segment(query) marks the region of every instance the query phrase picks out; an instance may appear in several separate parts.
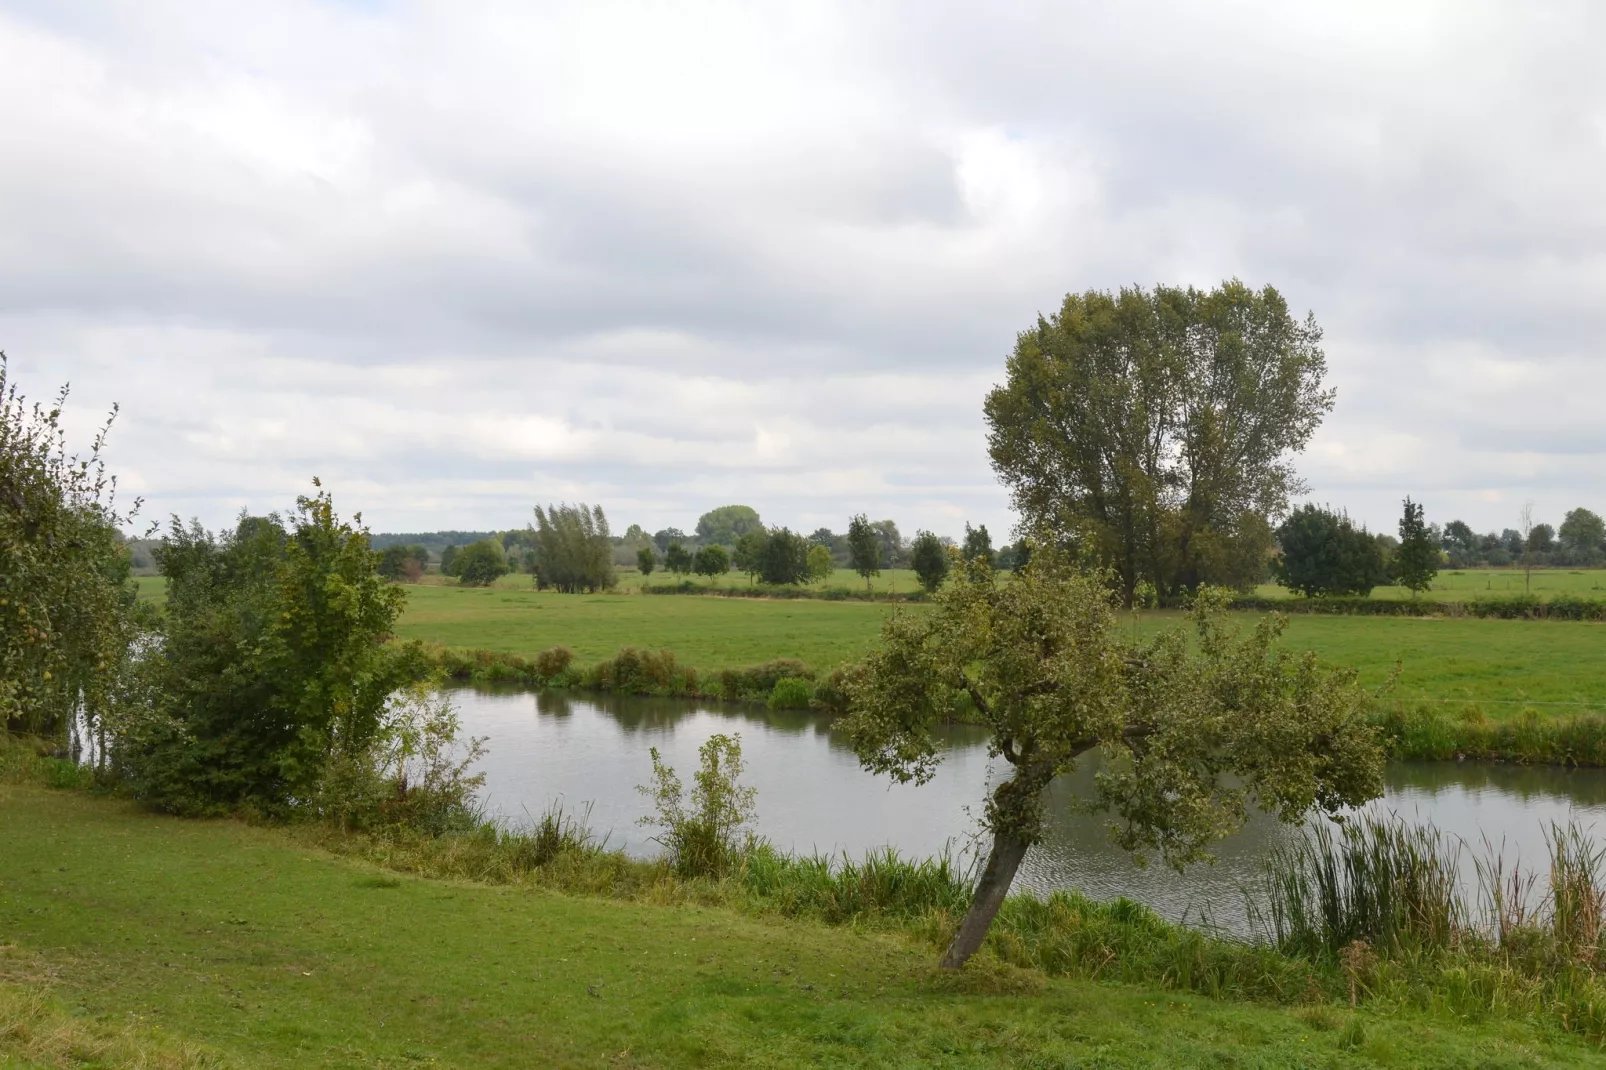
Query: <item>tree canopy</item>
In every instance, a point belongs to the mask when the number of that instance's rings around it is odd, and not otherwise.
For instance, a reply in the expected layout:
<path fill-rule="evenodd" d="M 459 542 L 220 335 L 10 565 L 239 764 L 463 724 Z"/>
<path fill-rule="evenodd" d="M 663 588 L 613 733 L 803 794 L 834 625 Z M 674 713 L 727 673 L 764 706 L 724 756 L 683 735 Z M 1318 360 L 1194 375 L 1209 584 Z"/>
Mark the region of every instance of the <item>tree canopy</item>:
<path fill-rule="evenodd" d="M 729 548 L 735 546 L 741 535 L 764 530 L 759 515 L 753 508 L 743 505 L 728 505 L 713 509 L 701 516 L 696 525 L 696 537 L 704 544 L 715 543 Z"/>
<path fill-rule="evenodd" d="M 788 585 L 805 583 L 809 578 L 808 541 L 788 528 L 782 527 L 771 530 L 766 537 L 758 561 L 760 578 L 767 584 Z"/>
<path fill-rule="evenodd" d="M 1369 594 L 1373 587 L 1388 582 L 1388 564 L 1383 547 L 1375 537 L 1362 528 L 1355 527 L 1347 516 L 1308 504 L 1293 511 L 1275 532 L 1280 555 L 1273 564 L 1279 581 L 1290 590 L 1309 596 Z"/>
<path fill-rule="evenodd" d="M 459 551 L 454 560 L 454 568 L 462 586 L 472 587 L 488 586 L 511 570 L 501 542 L 495 539 L 485 539 L 473 543 Z"/>
<path fill-rule="evenodd" d="M 1262 576 L 1270 548 L 1270 519 L 1284 512 L 1291 494 L 1302 490 L 1290 458 L 1304 447 L 1333 403 L 1334 392 L 1321 388 L 1326 366 L 1315 318 L 1293 319 L 1282 296 L 1270 286 L 1256 292 L 1235 279 L 1209 291 L 1165 286 L 1067 295 L 1058 311 L 1020 334 L 1007 364 L 1007 380 L 986 398 L 990 459 L 1009 490 L 1026 529 L 1083 545 L 1112 570 L 1126 604 L 1146 580 L 1168 599 L 1206 582 L 1245 587 Z"/>
<path fill-rule="evenodd" d="M 1565 516 L 1558 530 L 1558 537 L 1563 547 L 1580 563 L 1590 562 L 1598 558 L 1606 548 L 1606 523 L 1601 516 L 1588 509 L 1580 507 L 1569 511 Z"/>
<path fill-rule="evenodd" d="M 1191 637 L 1180 627 L 1138 643 L 1117 625 L 1108 577 L 1075 569 L 1041 549 L 1013 579 L 1000 581 L 989 566 L 971 562 L 937 593 L 931 612 L 894 614 L 885 621 L 880 644 L 848 678 L 849 714 L 840 724 L 865 767 L 904 783 L 929 781 L 943 755 L 937 730 L 961 701 L 991 732 L 990 750 L 1009 764 L 1013 774 L 990 794 L 983 819 L 993 842 L 971 905 L 942 963 L 958 967 L 979 947 L 1025 853 L 1043 834 L 1043 791 L 1095 747 L 1103 753 L 1093 792 L 1081 803 L 1114 816 L 1113 838 L 1128 851 L 1155 851 L 1176 867 L 1205 856 L 1208 845 L 1242 825 L 1251 803 L 1294 823 L 1314 809 L 1332 813 L 1375 797 L 1382 791 L 1383 750 L 1363 715 L 1364 697 L 1351 671 L 1323 668 L 1312 652 L 1298 657 L 1278 647 L 1283 620 L 1268 617 L 1242 636 L 1228 628 L 1225 591 L 1209 587 L 1198 593 Z"/>

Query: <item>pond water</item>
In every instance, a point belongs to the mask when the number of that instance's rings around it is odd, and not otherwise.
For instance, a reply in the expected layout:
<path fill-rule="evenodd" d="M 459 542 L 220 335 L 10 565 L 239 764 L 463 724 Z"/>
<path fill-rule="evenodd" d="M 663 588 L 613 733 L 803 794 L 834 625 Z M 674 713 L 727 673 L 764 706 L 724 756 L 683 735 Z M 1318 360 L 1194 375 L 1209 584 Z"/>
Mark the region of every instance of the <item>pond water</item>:
<path fill-rule="evenodd" d="M 952 725 L 943 730 L 944 757 L 935 778 L 924 786 L 898 785 L 864 771 L 828 716 L 750 706 L 628 696 L 458 689 L 451 692 L 466 734 L 487 737 L 484 801 L 492 813 L 516 825 L 532 819 L 556 802 L 572 813 L 589 809 L 589 825 L 611 845 L 644 857 L 659 849 L 639 822 L 650 802 L 634 789 L 650 777 L 649 749 L 655 747 L 689 784 L 699 746 L 713 733 L 739 733 L 748 770 L 744 780 L 757 788 L 758 832 L 783 850 L 857 855 L 889 844 L 908 857 L 967 851 L 989 784 L 1009 774 L 1006 762 L 987 758 L 985 732 L 972 726 Z M 1266 852 L 1300 834 L 1265 814 L 1255 814 L 1241 831 L 1217 846 L 1215 863 L 1193 866 L 1180 875 L 1156 862 L 1141 868 L 1108 841 L 1107 818 L 1076 812 L 1070 800 L 1090 783 L 1097 761 L 1084 760 L 1075 773 L 1052 786 L 1046 840 L 1028 853 L 1016 886 L 1042 892 L 1072 887 L 1098 899 L 1122 895 L 1148 903 L 1169 918 L 1247 931 L 1243 887 L 1254 878 Z M 1484 840 L 1527 862 L 1544 860 L 1543 832 L 1551 822 L 1575 819 L 1606 834 L 1606 771 L 1471 763 L 1395 763 L 1388 768 L 1386 796 L 1372 807 L 1433 824 L 1470 845 L 1461 858 L 1467 879 Z"/>

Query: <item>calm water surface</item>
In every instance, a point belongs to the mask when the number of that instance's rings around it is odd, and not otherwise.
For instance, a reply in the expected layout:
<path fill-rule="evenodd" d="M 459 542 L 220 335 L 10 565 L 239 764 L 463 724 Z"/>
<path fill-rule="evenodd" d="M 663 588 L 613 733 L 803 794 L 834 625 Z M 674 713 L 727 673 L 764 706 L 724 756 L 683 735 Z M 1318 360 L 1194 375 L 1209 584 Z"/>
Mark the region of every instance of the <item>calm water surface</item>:
<path fill-rule="evenodd" d="M 1006 762 L 988 759 L 982 729 L 953 725 L 944 731 L 945 754 L 936 777 L 925 786 L 899 785 L 865 772 L 829 718 L 805 712 L 772 712 L 753 706 L 652 698 L 457 689 L 453 693 L 466 733 L 487 738 L 485 801 L 493 813 L 518 824 L 557 802 L 573 812 L 590 806 L 590 825 L 613 845 L 641 857 L 657 852 L 650 831 L 637 823 L 650 806 L 634 788 L 648 781 L 652 746 L 689 781 L 699 745 L 716 732 L 740 733 L 748 782 L 757 788 L 758 831 L 784 850 L 858 854 L 888 844 L 913 857 L 967 849 L 989 785 L 1009 773 Z M 1106 818 L 1075 812 L 1070 799 L 1089 783 L 1096 764 L 1086 763 L 1052 787 L 1047 839 L 1028 855 L 1016 884 L 1039 891 L 1070 887 L 1099 898 L 1121 895 L 1144 901 L 1175 920 L 1208 921 L 1241 932 L 1246 924 L 1242 887 L 1253 879 L 1266 852 L 1299 834 L 1266 815 L 1254 815 L 1243 830 L 1217 847 L 1217 862 L 1176 873 L 1156 863 L 1141 868 L 1108 842 Z M 1470 880 L 1472 857 L 1485 840 L 1527 860 L 1544 859 L 1543 831 L 1551 821 L 1579 820 L 1606 833 L 1606 772 L 1466 763 L 1396 763 L 1387 772 L 1387 795 L 1372 806 L 1436 825 L 1470 844 L 1462 860 Z"/>

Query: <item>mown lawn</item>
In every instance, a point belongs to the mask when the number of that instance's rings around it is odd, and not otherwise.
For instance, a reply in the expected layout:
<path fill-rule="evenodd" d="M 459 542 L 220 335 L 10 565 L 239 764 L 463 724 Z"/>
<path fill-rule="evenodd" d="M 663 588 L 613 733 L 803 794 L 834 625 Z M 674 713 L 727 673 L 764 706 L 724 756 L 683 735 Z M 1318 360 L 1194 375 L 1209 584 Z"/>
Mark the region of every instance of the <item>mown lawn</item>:
<path fill-rule="evenodd" d="M 983 967 L 957 981 L 931 970 L 932 951 L 896 937 L 737 915 L 725 909 L 655 906 L 398 876 L 301 846 L 287 833 L 224 821 L 196 822 L 153 816 L 122 803 L 42 789 L 0 786 L 0 1066 L 20 1065 L 25 1044 L 44 1051 L 73 1030 L 122 1030 L 162 1051 L 181 1041 L 200 1043 L 241 1066 L 536 1066 L 1371 1067 L 1579 1067 L 1598 1064 L 1599 1053 L 1565 1037 L 1518 1022 L 1467 1023 L 1381 1009 L 1313 1011 L 1244 1004 Z M 56 995 L 56 1018 L 30 1033 L 22 1006 L 44 986 Z M 39 1065 L 83 1065 L 66 1054 Z"/>

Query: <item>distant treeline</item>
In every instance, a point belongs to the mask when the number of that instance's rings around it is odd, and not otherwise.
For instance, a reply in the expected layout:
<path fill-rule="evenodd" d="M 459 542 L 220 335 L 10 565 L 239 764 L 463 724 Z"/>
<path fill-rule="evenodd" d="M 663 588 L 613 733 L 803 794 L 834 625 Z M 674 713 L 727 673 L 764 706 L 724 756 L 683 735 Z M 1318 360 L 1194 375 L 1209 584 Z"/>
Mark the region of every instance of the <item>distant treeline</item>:
<path fill-rule="evenodd" d="M 615 584 L 615 567 L 711 577 L 734 569 L 771 585 L 797 585 L 822 580 L 837 568 L 851 568 L 868 579 L 884 569 L 914 569 L 930 590 L 943 580 L 951 557 L 984 558 L 1000 569 L 1018 568 L 1028 557 L 1024 544 L 994 548 L 986 526 L 965 525 L 964 543 L 923 530 L 906 539 L 893 519 L 870 521 L 864 514 L 850 518 L 847 530 L 839 533 L 823 526 L 808 534 L 765 525 L 756 510 L 744 505 L 721 506 L 702 515 L 691 533 L 670 526 L 650 534 L 639 524 L 631 524 L 623 535 L 612 535 L 601 507 L 562 505 L 536 509 L 535 524 L 499 532 L 443 531 L 424 533 L 383 533 L 370 536 L 370 546 L 381 553 L 380 573 L 393 580 L 414 581 L 431 570 L 457 578 L 466 585 L 483 585 L 511 572 L 532 574 L 538 586 L 563 591 L 608 589 Z"/>

